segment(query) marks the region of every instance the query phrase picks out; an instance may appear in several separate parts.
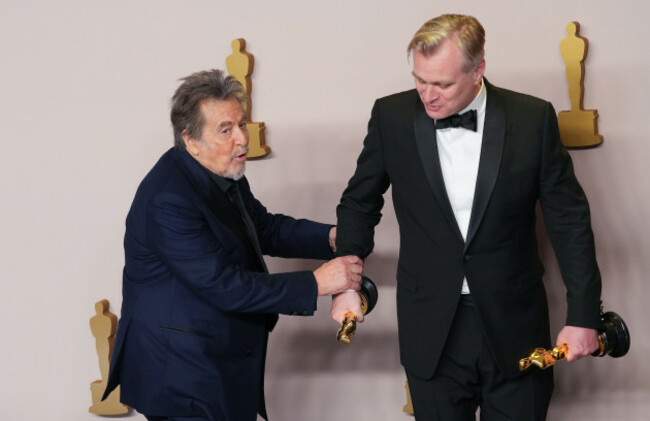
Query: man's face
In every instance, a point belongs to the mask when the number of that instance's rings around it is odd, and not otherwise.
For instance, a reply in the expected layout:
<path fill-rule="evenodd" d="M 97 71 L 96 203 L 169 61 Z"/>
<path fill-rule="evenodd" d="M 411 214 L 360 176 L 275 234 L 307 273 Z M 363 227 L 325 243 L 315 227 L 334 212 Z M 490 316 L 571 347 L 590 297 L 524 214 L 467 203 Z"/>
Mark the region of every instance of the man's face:
<path fill-rule="evenodd" d="M 417 91 L 428 115 L 435 119 L 441 119 L 459 112 L 469 105 L 478 93 L 485 68 L 485 61 L 481 60 L 478 66 L 468 72 L 462 69 L 466 61 L 459 47 L 452 40 L 445 40 L 432 55 L 427 57 L 423 53 L 415 51 L 413 55 L 413 74 Z"/>
<path fill-rule="evenodd" d="M 245 162 L 247 157 L 249 137 L 246 125 L 246 115 L 237 100 L 233 98 L 225 101 L 211 99 L 201 103 L 199 108 L 204 120 L 201 139 L 194 139 L 184 132 L 183 136 L 188 152 L 203 166 L 212 172 L 223 177 L 237 180 L 243 176 L 245 168 Z"/>

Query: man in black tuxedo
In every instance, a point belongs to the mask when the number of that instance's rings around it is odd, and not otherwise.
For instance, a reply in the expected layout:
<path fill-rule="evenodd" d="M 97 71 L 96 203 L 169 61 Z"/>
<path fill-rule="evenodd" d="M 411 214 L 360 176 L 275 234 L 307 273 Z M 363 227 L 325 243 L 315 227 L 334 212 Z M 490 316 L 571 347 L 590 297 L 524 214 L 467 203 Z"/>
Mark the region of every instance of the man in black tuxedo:
<path fill-rule="evenodd" d="M 329 225 L 268 212 L 254 196 L 244 174 L 249 138 L 244 107 L 246 96 L 240 83 L 217 70 L 196 73 L 185 78 L 173 97 L 171 115 L 176 145 L 166 152 L 140 184 L 126 221 L 122 309 L 105 397 L 120 383 L 122 402 L 133 407 L 153 421 L 255 421 L 258 413 L 266 419 L 263 386 L 264 367 L 268 334 L 278 320 L 278 314 L 311 315 L 316 309 L 317 295 L 328 295 L 360 287 L 362 263 L 357 256 L 340 257 L 324 264 L 314 271 L 268 274 L 262 255 L 319 259 L 332 258 L 330 247 L 335 236 L 335 228 Z"/>
<path fill-rule="evenodd" d="M 401 360 L 408 378 L 416 420 L 473 420 L 479 406 L 483 420 L 544 420 L 553 388 L 552 370 L 518 371 L 518 361 L 536 346 L 551 347 L 547 299 L 542 279 L 543 269 L 538 253 L 535 229 L 535 205 L 540 204 L 567 290 L 567 320 L 555 343 L 568 345 L 568 362 L 588 355 L 598 348 L 601 279 L 596 261 L 588 202 L 574 174 L 570 158 L 560 141 L 556 114 L 550 102 L 493 86 L 485 79 L 484 30 L 475 17 L 445 14 L 427 22 L 418 30 L 407 48 L 412 57 L 415 89 L 379 99 L 374 106 L 357 168 L 338 205 L 337 252 L 366 258 L 372 251 L 374 228 L 380 221 L 384 192 L 392 184 L 392 197 L 401 235 L 397 273 L 397 308 Z M 359 312 L 357 294 L 342 293 L 335 298 L 331 314 L 339 323 L 348 310 Z"/>

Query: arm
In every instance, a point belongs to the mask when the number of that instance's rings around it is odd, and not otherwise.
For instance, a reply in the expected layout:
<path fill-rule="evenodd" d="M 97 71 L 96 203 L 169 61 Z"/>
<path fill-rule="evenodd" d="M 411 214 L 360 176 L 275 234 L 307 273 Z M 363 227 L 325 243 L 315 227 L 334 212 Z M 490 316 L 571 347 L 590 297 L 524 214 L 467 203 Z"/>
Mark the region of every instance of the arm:
<path fill-rule="evenodd" d="M 338 255 L 346 255 L 353 254 L 365 259 L 374 249 L 374 227 L 380 222 L 382 209 L 384 202 L 383 195 L 389 186 L 390 182 L 384 166 L 379 111 L 377 104 L 375 104 L 368 127 L 368 131 L 362 151 L 357 161 L 356 170 L 342 196 L 340 203 L 337 208 L 337 230 L 336 247 Z"/>
<path fill-rule="evenodd" d="M 571 361 L 590 354 L 597 349 L 598 345 L 596 329 L 600 327 L 600 308 L 601 278 L 596 260 L 593 234 L 591 229 L 590 212 L 586 196 L 575 176 L 570 156 L 561 144 L 555 111 L 549 103 L 546 109 L 540 177 L 540 201 L 549 237 L 553 246 L 567 291 L 567 320 L 557 339 L 557 345 L 567 343 L 569 351 L 566 360 Z"/>
<path fill-rule="evenodd" d="M 273 256 L 295 258 L 304 258 L 328 260 L 334 257 L 329 242 L 329 236 L 332 225 L 319 223 L 305 219 L 296 219 L 286 215 L 269 213 L 265 207 L 253 196 L 247 181 L 244 177 L 240 182 L 240 190 L 247 210 L 255 226 L 260 244 L 263 253 Z"/>
<path fill-rule="evenodd" d="M 233 240 L 230 232 L 224 227 L 222 232 L 213 232 L 207 225 L 206 216 L 191 202 L 177 194 L 163 193 L 153 197 L 146 206 L 146 241 L 162 264 L 156 269 L 163 277 L 166 271 L 189 288 L 197 292 L 197 296 L 211 305 L 223 311 L 276 313 L 289 314 L 299 311 L 304 314 L 312 314 L 316 306 L 317 285 L 313 272 L 305 271 L 276 274 L 272 275 L 248 270 L 246 253 L 240 253 L 229 242 Z"/>
<path fill-rule="evenodd" d="M 342 196 L 341 201 L 337 209 L 337 225 L 335 239 L 335 250 L 338 255 L 354 255 L 364 258 L 370 254 L 374 246 L 374 228 L 380 221 L 382 208 L 384 203 L 383 196 L 390 183 L 384 165 L 378 108 L 375 104 L 368 127 L 368 133 L 364 141 L 364 147 L 357 161 L 357 168 Z M 363 316 L 359 294 L 350 292 L 345 292 L 334 296 L 330 316 L 340 325 L 348 312 L 356 313 L 358 322 L 363 322 Z"/>

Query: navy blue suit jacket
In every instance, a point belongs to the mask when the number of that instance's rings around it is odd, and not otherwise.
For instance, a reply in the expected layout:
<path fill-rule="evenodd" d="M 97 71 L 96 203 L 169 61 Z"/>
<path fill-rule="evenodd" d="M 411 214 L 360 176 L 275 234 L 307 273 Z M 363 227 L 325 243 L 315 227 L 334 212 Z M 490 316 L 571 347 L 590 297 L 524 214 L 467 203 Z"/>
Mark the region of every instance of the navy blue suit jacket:
<path fill-rule="evenodd" d="M 317 285 L 312 271 L 272 274 L 264 272 L 235 207 L 202 166 L 184 150 L 173 148 L 165 153 L 139 186 L 126 221 L 122 314 L 117 332 L 106 396 L 120 383 L 121 401 L 148 415 L 206 416 L 211 420 L 255 420 L 257 411 L 265 416 L 263 392 L 263 374 L 268 332 L 276 322 L 278 313 L 310 315 L 316 310 Z M 326 259 L 331 257 L 328 241 L 329 225 L 269 213 L 252 195 L 247 180 L 243 178 L 237 182 L 246 208 L 255 225 L 262 253 L 275 256 Z"/>

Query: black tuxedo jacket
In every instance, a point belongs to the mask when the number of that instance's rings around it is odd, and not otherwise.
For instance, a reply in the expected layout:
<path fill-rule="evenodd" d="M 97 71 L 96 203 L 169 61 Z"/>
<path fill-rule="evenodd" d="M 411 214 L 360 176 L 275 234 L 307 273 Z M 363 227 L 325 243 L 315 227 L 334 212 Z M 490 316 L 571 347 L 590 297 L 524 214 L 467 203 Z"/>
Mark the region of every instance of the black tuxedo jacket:
<path fill-rule="evenodd" d="M 264 415 L 263 376 L 268 331 L 275 323 L 278 313 L 311 315 L 316 309 L 317 285 L 312 271 L 272 274 L 266 273 L 235 206 L 210 178 L 208 172 L 184 150 L 173 148 L 165 153 L 139 186 L 126 221 L 122 309 L 105 396 L 121 383 L 121 401 L 147 415 L 176 416 L 203 416 L 211 420 L 255 420 L 258 412 Z M 247 179 L 237 181 L 246 210 L 253 222 L 262 252 L 274 256 L 326 259 L 331 257 L 328 240 L 330 226 L 271 213 L 251 194 Z"/>
<path fill-rule="evenodd" d="M 550 103 L 536 98 L 495 87 L 486 82 L 487 102 L 481 154 L 474 200 L 466 241 L 462 237 L 449 201 L 440 166 L 433 120 L 427 115 L 416 91 L 412 90 L 380 99 L 375 104 L 356 171 L 343 194 L 338 209 L 337 247 L 339 255 L 354 254 L 364 258 L 373 250 L 374 227 L 380 222 L 384 191 L 392 184 L 392 197 L 400 233 L 397 279 L 397 306 L 401 362 L 409 372 L 425 379 L 433 375 L 450 328 L 459 299 L 463 278 L 466 277 L 492 351 L 502 372 L 509 377 L 518 376 L 518 361 L 534 347 L 551 345 L 547 301 L 542 279 L 543 269 L 538 253 L 535 229 L 535 206 L 540 203 L 549 236 L 555 250 L 567 292 L 567 325 L 597 328 L 600 324 L 599 317 L 601 281 L 596 261 L 587 200 L 575 176 L 570 158 L 560 141 L 555 111 Z"/>

